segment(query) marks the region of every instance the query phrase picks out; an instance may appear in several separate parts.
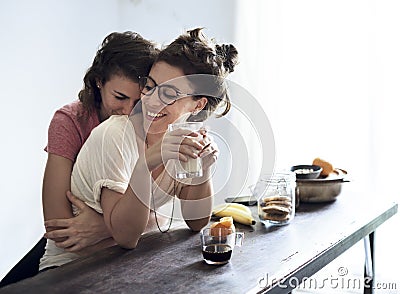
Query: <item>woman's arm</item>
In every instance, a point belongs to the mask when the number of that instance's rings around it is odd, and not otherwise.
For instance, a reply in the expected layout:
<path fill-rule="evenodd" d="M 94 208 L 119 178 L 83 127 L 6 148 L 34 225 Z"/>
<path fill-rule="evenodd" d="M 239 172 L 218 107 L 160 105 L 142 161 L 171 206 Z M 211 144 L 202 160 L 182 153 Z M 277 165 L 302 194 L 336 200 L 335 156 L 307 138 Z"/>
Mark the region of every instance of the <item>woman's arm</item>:
<path fill-rule="evenodd" d="M 206 131 L 202 130 L 203 140 L 203 144 L 207 147 L 201 151 L 199 155 L 202 160 L 203 176 L 201 177 L 192 179 L 191 185 L 186 186 L 182 188 L 181 192 L 178 196 L 181 200 L 181 211 L 187 225 L 194 231 L 199 231 L 209 223 L 212 210 L 214 189 L 213 189 L 211 167 L 216 162 L 219 152 L 218 147 L 211 137 L 207 135 Z"/>
<path fill-rule="evenodd" d="M 144 154 L 140 155 L 133 169 L 130 180 L 130 185 L 124 194 L 119 193 L 110 189 L 103 188 L 101 194 L 101 204 L 103 211 L 105 222 L 115 241 L 121 246 L 127 248 L 135 248 L 148 222 L 150 211 L 151 189 L 152 176 L 151 172 L 161 165 L 166 161 L 172 158 L 176 158 L 178 151 L 180 158 L 184 159 L 188 156 L 193 156 L 193 148 L 201 150 L 203 145 L 194 140 L 186 139 L 182 141 L 182 136 L 190 134 L 187 130 L 178 130 L 169 133 L 155 144 L 147 149 Z M 123 140 L 127 145 L 122 150 L 129 150 L 128 139 Z M 185 148 L 178 148 L 183 141 L 186 146 Z M 107 146 L 113 149 L 113 143 Z M 112 154 L 108 150 L 105 156 Z M 115 165 L 114 172 L 118 169 Z M 163 156 L 160 154 L 163 149 Z M 112 162 L 116 162 L 115 157 Z M 107 165 L 108 170 L 111 165 Z"/>
<path fill-rule="evenodd" d="M 102 189 L 101 196 L 101 205 L 103 210 L 104 220 L 115 241 L 122 247 L 130 249 L 135 248 L 141 236 L 145 229 L 148 222 L 150 210 L 151 180 L 151 176 L 144 158 L 142 155 L 138 160 L 133 171 L 129 187 L 124 194 L 105 188 Z"/>
<path fill-rule="evenodd" d="M 57 218 L 69 218 L 73 217 L 72 208 L 66 196 L 66 192 L 70 189 L 70 181 L 73 163 L 72 161 L 60 156 L 52 154 L 48 154 L 48 157 L 43 180 L 42 195 L 43 209 L 44 219 L 47 220 Z"/>
<path fill-rule="evenodd" d="M 81 212 L 78 216 L 74 217 L 72 211 L 70 199 L 78 205 L 79 199 L 74 200 L 72 195 L 67 197 L 66 193 L 70 190 L 70 182 L 73 163 L 70 159 L 49 153 L 44 175 L 42 193 L 43 210 L 46 230 L 46 237 L 55 241 L 57 246 L 72 252 L 76 252 L 95 244 L 102 240 L 111 237 L 104 223 L 103 217 L 95 211 L 80 201 L 79 207 Z"/>
<path fill-rule="evenodd" d="M 100 196 L 100 202 L 104 217 L 105 224 L 116 242 L 121 246 L 127 248 L 135 248 L 141 236 L 145 229 L 149 219 L 152 177 L 151 172 L 164 163 L 162 162 L 176 157 L 178 151 L 180 157 L 184 159 L 188 156 L 198 156 L 193 154 L 193 148 L 201 150 L 203 145 L 194 140 L 187 138 L 182 141 L 182 137 L 192 133 L 185 130 L 178 130 L 168 133 L 164 138 L 160 138 L 157 143 L 150 147 L 135 160 L 135 152 L 131 151 L 137 146 L 134 133 L 129 124 L 124 124 L 124 121 L 116 122 L 116 124 L 112 124 L 106 130 L 110 136 L 106 135 L 101 132 L 93 134 L 103 141 L 101 150 L 100 148 L 104 174 L 108 182 L 121 183 L 128 173 L 130 174 L 129 186 L 123 194 L 118 192 L 114 189 L 103 186 Z M 93 144 L 94 148 L 98 148 L 99 144 Z M 186 147 L 180 148 L 181 143 Z M 133 172 L 128 169 L 131 165 Z M 199 134 L 191 134 L 195 137 Z"/>
<path fill-rule="evenodd" d="M 209 223 L 211 214 L 213 202 L 213 187 L 209 172 L 205 171 L 203 177 L 196 179 L 202 184 L 193 185 L 189 185 L 182 188 L 181 192 L 178 196 L 181 201 L 181 212 L 184 219 L 189 228 L 194 231 L 199 231 Z"/>

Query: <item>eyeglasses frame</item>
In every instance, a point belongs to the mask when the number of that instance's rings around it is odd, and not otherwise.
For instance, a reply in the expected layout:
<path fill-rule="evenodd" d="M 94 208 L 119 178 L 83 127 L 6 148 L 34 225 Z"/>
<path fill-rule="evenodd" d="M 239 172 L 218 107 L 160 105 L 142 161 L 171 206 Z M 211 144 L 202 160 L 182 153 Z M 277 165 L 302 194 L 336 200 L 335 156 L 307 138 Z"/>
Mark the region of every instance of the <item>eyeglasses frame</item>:
<path fill-rule="evenodd" d="M 140 76 L 138 77 L 139 83 L 139 85 L 141 93 L 146 96 L 150 96 L 154 93 L 156 88 L 158 88 L 158 97 L 161 102 L 165 105 L 168 106 L 172 105 L 180 98 L 199 95 L 198 94 L 192 93 L 184 93 L 180 92 L 180 90 L 171 85 L 165 84 L 164 86 L 163 84 L 159 85 L 155 82 L 153 78 L 149 76 Z M 160 90 L 160 89 L 164 87 L 167 87 L 172 88 L 176 91 L 177 95 L 175 99 L 172 102 L 168 103 L 164 101 L 161 97 L 162 97 Z M 143 92 L 144 88 L 144 86 L 148 83 L 146 82 L 142 88 L 141 83 L 141 79 L 149 79 L 153 82 L 155 86 L 150 90 L 147 92 Z"/>

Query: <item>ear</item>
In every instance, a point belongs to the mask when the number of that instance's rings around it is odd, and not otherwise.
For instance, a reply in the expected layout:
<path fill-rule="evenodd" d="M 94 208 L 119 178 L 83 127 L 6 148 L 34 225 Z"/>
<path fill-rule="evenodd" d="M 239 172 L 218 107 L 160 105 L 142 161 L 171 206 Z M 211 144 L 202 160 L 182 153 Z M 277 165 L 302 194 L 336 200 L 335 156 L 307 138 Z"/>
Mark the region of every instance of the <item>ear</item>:
<path fill-rule="evenodd" d="M 98 79 L 96 79 L 96 84 L 97 88 L 99 88 L 100 89 L 102 85 L 101 81 Z"/>
<path fill-rule="evenodd" d="M 206 97 L 204 97 L 200 98 L 201 99 L 195 101 L 196 105 L 195 103 L 195 109 L 192 111 L 197 113 L 200 112 L 203 108 L 204 110 L 204 108 L 208 102 L 208 101 Z"/>

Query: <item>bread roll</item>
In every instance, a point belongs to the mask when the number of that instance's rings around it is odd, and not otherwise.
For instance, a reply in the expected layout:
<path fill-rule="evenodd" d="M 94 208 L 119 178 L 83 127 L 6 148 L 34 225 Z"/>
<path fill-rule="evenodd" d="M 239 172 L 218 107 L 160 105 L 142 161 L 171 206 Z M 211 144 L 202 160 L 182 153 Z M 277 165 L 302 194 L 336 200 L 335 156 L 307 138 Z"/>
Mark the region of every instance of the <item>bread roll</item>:
<path fill-rule="evenodd" d="M 333 173 L 334 168 L 333 168 L 332 164 L 320 158 L 315 158 L 312 164 L 315 165 L 320 166 L 322 169 L 321 176 L 328 176 L 332 171 Z"/>

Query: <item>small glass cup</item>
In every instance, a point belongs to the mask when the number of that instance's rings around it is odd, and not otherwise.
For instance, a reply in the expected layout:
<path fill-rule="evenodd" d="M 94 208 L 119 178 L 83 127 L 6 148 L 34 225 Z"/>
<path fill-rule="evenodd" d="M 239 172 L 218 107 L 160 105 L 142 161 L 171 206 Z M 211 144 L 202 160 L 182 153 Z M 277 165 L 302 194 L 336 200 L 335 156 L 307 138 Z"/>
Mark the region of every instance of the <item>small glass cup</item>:
<path fill-rule="evenodd" d="M 282 172 L 278 172 L 270 175 L 266 175 L 258 181 L 254 189 L 254 193 L 258 200 L 258 212 L 260 221 L 265 224 L 276 225 L 285 225 L 290 223 L 294 216 L 296 203 L 295 197 L 296 181 L 295 172 L 284 171 Z"/>
<path fill-rule="evenodd" d="M 242 246 L 244 237 L 244 233 L 240 232 L 235 232 L 228 228 L 203 228 L 200 233 L 202 250 L 203 259 L 207 264 L 216 265 L 220 265 L 228 263 L 231 258 L 233 250 L 235 246 Z"/>
<path fill-rule="evenodd" d="M 176 178 L 178 179 L 182 179 L 199 177 L 203 176 L 202 163 L 201 158 L 195 158 L 188 157 L 188 162 L 181 161 L 177 159 L 171 159 L 175 162 Z M 184 129 L 189 130 L 195 132 L 199 132 L 203 125 L 203 122 L 185 122 L 181 123 L 174 123 L 168 125 L 168 131 L 172 131 L 178 129 Z"/>

